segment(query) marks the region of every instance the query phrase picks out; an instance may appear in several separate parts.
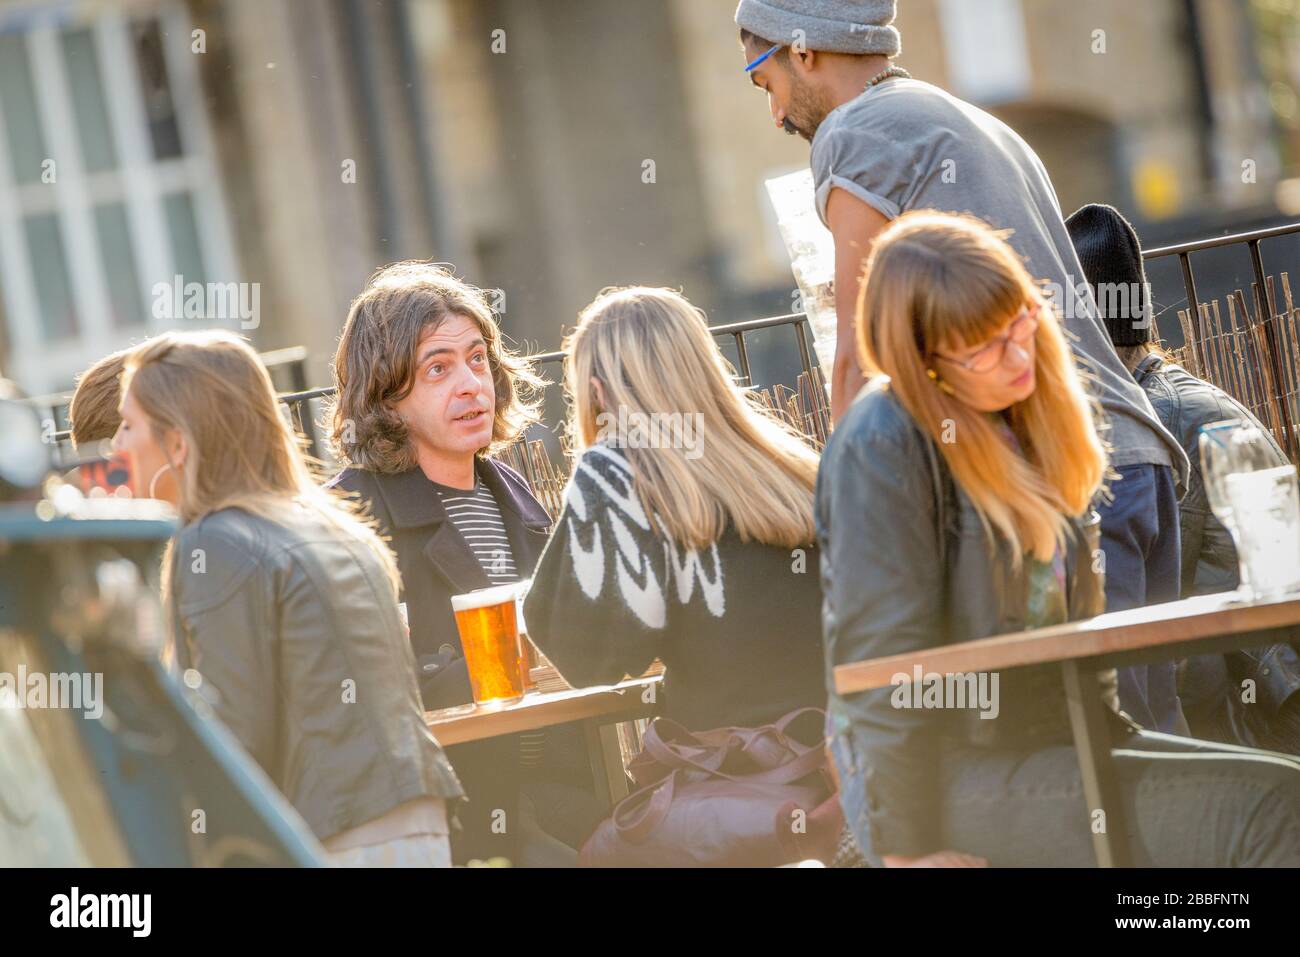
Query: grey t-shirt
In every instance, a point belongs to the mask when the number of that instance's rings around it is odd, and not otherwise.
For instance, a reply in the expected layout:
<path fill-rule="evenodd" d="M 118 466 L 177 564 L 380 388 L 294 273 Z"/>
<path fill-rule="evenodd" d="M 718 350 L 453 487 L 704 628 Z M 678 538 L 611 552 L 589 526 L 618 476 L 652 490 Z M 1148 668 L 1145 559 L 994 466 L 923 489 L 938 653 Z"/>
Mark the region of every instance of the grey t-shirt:
<path fill-rule="evenodd" d="M 811 160 L 819 215 L 825 223 L 827 198 L 834 187 L 842 188 L 892 219 L 914 208 L 969 213 L 999 229 L 1013 230 L 1008 240 L 1023 258 L 1033 278 L 1052 282 L 1064 294 L 1057 304 L 1064 310 L 1071 294 L 1075 300 L 1064 320 L 1077 355 L 1096 379 L 1094 389 L 1111 423 L 1103 436 L 1112 447 L 1112 465 L 1171 464 L 1185 488 L 1188 464 L 1184 451 L 1160 424 L 1145 394 L 1119 360 L 1097 316 L 1096 305 L 1065 226 L 1055 191 L 1039 158 L 1018 134 L 1000 120 L 932 85 L 901 77 L 871 88 L 830 113 L 813 139 Z"/>

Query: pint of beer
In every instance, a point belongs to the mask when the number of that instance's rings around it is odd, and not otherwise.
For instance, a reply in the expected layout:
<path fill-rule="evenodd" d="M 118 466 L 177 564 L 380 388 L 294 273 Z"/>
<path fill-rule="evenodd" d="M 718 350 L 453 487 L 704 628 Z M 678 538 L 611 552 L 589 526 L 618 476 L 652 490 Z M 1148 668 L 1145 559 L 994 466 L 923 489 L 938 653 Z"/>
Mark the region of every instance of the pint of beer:
<path fill-rule="evenodd" d="M 521 699 L 525 692 L 523 655 L 517 621 L 516 600 L 520 585 L 516 583 L 492 587 L 451 597 L 475 704 L 510 703 Z"/>

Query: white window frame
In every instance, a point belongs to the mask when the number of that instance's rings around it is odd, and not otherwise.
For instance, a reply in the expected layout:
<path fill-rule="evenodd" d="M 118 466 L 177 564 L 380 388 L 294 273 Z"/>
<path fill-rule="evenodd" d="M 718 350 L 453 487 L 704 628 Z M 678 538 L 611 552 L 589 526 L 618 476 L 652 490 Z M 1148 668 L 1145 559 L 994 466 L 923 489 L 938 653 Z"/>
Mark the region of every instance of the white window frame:
<path fill-rule="evenodd" d="M 6 128 L 0 111 L 0 286 L 3 290 L 8 343 L 4 371 L 31 395 L 67 388 L 74 377 L 97 359 L 157 331 L 178 325 L 174 320 L 153 317 L 153 284 L 173 281 L 175 266 L 163 202 L 171 192 L 190 193 L 208 282 L 239 280 L 228 215 L 199 76 L 197 54 L 191 52 L 191 24 L 184 6 L 170 1 L 152 6 L 133 6 L 125 13 L 87 4 L 84 16 L 69 18 L 66 9 L 36 21 L 23 33 L 32 70 L 38 113 L 49 154 L 56 162 L 56 186 L 34 183 L 20 185 L 14 180 Z M 68 27 L 90 28 L 98 60 L 117 162 L 113 170 L 86 174 L 59 36 Z M 73 337 L 45 338 L 24 227 L 25 217 L 43 212 L 56 212 L 80 328 Z M 164 160 L 154 159 L 130 30 L 131 19 L 156 16 L 184 154 Z M 140 324 L 122 328 L 112 326 L 109 289 L 94 224 L 94 207 L 107 202 L 123 203 L 136 266 L 136 283 L 144 312 Z"/>
<path fill-rule="evenodd" d="M 965 0 L 941 0 L 938 11 L 947 58 L 951 89 L 959 95 L 979 103 L 991 104 L 1019 101 L 1031 93 L 1032 75 L 1023 0 L 982 0 L 978 4 Z"/>

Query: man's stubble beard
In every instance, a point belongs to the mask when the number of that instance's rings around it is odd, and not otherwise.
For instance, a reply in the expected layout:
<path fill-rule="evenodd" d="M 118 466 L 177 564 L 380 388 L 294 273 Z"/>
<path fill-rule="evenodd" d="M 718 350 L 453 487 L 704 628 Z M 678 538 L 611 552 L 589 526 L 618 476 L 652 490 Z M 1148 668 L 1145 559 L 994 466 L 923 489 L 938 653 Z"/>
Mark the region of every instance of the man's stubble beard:
<path fill-rule="evenodd" d="M 829 98 L 820 91 L 799 81 L 794 81 L 792 87 L 791 106 L 784 125 L 788 133 L 796 133 L 811 143 L 822 123 L 831 110 Z"/>

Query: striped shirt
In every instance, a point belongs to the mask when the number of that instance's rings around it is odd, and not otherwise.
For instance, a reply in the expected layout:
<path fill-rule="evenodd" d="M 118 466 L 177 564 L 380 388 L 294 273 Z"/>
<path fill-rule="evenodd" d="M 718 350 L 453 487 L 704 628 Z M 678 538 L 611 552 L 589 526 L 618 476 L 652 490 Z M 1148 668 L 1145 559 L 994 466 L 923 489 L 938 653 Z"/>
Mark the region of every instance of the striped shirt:
<path fill-rule="evenodd" d="M 470 492 L 436 484 L 439 496 L 449 519 L 458 530 L 474 554 L 484 572 L 493 585 L 512 583 L 520 579 L 497 501 L 488 488 L 480 481 L 476 481 L 475 488 Z M 540 767 L 545 751 L 545 730 L 520 733 L 520 761 L 523 768 Z"/>
<path fill-rule="evenodd" d="M 463 537 L 491 583 L 497 585 L 519 581 L 519 575 L 498 504 L 491 492 L 480 480 L 472 491 L 454 489 L 439 485 L 437 489 L 447 516 Z"/>

